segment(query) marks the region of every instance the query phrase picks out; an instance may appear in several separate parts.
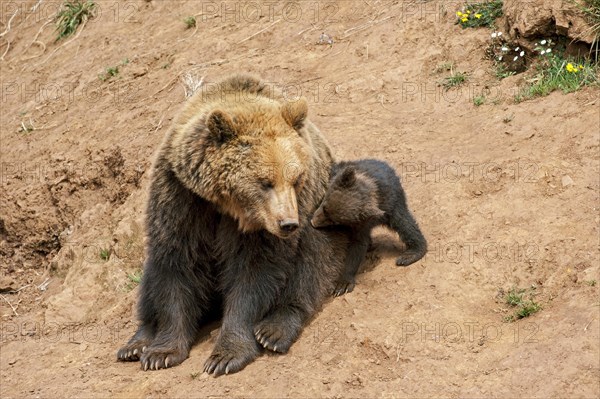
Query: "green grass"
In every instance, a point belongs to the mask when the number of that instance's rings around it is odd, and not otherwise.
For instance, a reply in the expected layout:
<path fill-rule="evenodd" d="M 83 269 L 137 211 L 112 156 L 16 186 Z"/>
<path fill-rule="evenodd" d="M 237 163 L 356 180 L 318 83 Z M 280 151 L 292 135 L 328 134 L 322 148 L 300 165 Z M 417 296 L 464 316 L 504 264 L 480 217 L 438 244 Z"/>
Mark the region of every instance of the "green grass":
<path fill-rule="evenodd" d="M 111 78 L 117 76 L 119 73 L 119 67 L 122 66 L 129 64 L 129 60 L 130 59 L 126 58 L 122 60 L 120 64 L 112 67 L 107 67 L 104 73 L 98 75 L 98 78 L 103 82 L 110 79 Z"/>
<path fill-rule="evenodd" d="M 436 67 L 435 72 L 438 73 L 450 71 L 452 70 L 454 65 L 453 62 L 445 62 L 441 64 L 440 64 Z"/>
<path fill-rule="evenodd" d="M 129 280 L 125 285 L 125 290 L 126 292 L 130 291 L 138 285 L 140 284 L 142 277 L 143 273 L 141 269 L 137 270 L 132 273 L 127 273 L 127 279 Z"/>
<path fill-rule="evenodd" d="M 533 301 L 529 301 L 520 305 L 514 316 L 515 316 L 516 319 L 519 319 L 527 317 L 541 310 L 541 306 L 537 303 Z"/>
<path fill-rule="evenodd" d="M 485 96 L 481 95 L 477 96 L 476 95 L 473 99 L 473 102 L 475 106 L 480 106 L 484 104 L 485 102 Z"/>
<path fill-rule="evenodd" d="M 507 293 L 506 298 L 506 303 L 511 306 L 516 306 L 522 303 L 525 290 L 522 289 L 518 290 L 515 288 L 513 288 Z"/>
<path fill-rule="evenodd" d="M 586 283 L 587 284 L 593 287 L 596 286 L 597 282 L 596 280 L 590 280 L 586 281 Z"/>
<path fill-rule="evenodd" d="M 527 317 L 537 312 L 542 309 L 541 305 L 537 303 L 533 300 L 533 294 L 529 294 L 529 299 L 525 299 L 526 290 L 522 289 L 512 288 L 506 293 L 505 300 L 510 307 L 515 308 L 513 314 L 506 317 L 504 321 L 513 321 Z"/>
<path fill-rule="evenodd" d="M 502 10 L 503 0 L 492 0 L 476 3 L 466 3 L 462 10 L 456 12 L 457 22 L 462 28 L 489 27 L 494 26 L 495 20 L 502 15 Z"/>
<path fill-rule="evenodd" d="M 184 23 L 186 24 L 186 29 L 190 29 L 196 27 L 196 18 L 193 16 L 189 16 L 184 19 Z"/>
<path fill-rule="evenodd" d="M 107 261 L 109 260 L 110 256 L 110 249 L 106 249 L 104 248 L 100 250 L 99 255 L 102 260 Z"/>
<path fill-rule="evenodd" d="M 80 24 L 84 22 L 88 19 L 94 16 L 93 11 L 96 5 L 93 0 L 73 0 L 71 1 L 67 0 L 62 6 L 56 16 L 57 30 L 58 34 L 56 41 L 60 40 L 75 33 Z"/>
<path fill-rule="evenodd" d="M 515 97 L 515 101 L 518 102 L 528 99 L 541 96 L 545 96 L 556 90 L 560 90 L 565 93 L 569 93 L 580 89 L 585 86 L 592 85 L 596 85 L 599 83 L 598 72 L 598 65 L 593 63 L 589 60 L 584 60 L 569 58 L 564 58 L 562 55 L 552 54 L 542 61 L 535 76 L 531 81 L 531 84 L 523 88 Z M 569 65 L 571 65 L 571 69 L 569 71 Z"/>
<path fill-rule="evenodd" d="M 138 270 L 133 273 L 128 273 L 127 276 L 130 281 L 136 284 L 138 284 L 141 282 L 142 274 L 142 270 Z"/>
<path fill-rule="evenodd" d="M 117 76 L 119 72 L 119 66 L 115 66 L 113 67 L 108 67 L 103 74 L 101 74 L 97 77 L 103 82 L 111 78 L 112 77 Z"/>
<path fill-rule="evenodd" d="M 500 80 L 516 74 L 512 71 L 508 71 L 504 64 L 500 63 L 497 63 L 496 66 L 495 72 L 495 76 Z"/>
<path fill-rule="evenodd" d="M 467 81 L 468 77 L 468 74 L 464 72 L 451 72 L 451 75 L 443 79 L 442 86 L 447 90 L 453 87 L 459 86 L 463 84 Z"/>

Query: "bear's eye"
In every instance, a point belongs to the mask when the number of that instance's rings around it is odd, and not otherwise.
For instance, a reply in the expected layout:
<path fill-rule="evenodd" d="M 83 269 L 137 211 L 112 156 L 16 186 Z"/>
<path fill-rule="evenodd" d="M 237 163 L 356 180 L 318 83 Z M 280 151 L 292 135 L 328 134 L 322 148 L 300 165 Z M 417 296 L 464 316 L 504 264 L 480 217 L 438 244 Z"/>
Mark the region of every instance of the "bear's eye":
<path fill-rule="evenodd" d="M 266 191 L 271 189 L 274 187 L 272 182 L 270 180 L 266 179 L 261 179 L 260 178 L 259 183 L 262 189 Z"/>

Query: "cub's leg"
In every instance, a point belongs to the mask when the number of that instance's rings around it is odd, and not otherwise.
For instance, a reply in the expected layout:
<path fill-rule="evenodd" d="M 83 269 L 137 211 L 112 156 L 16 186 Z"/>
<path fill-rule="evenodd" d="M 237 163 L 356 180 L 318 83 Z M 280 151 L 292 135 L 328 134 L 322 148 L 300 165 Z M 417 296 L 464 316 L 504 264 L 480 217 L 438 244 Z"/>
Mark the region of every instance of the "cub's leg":
<path fill-rule="evenodd" d="M 335 296 L 339 296 L 349 292 L 352 292 L 355 286 L 355 277 L 359 267 L 365 258 L 369 247 L 372 241 L 370 236 L 371 228 L 363 228 L 351 234 L 347 252 L 345 259 L 344 268 L 339 278 L 336 283 L 333 294 Z"/>
<path fill-rule="evenodd" d="M 390 227 L 397 232 L 400 238 L 406 244 L 406 250 L 396 259 L 396 265 L 401 266 L 407 266 L 421 259 L 427 253 L 427 242 L 415 220 L 407 208 L 404 200 L 402 206 L 397 207 L 390 216 Z"/>

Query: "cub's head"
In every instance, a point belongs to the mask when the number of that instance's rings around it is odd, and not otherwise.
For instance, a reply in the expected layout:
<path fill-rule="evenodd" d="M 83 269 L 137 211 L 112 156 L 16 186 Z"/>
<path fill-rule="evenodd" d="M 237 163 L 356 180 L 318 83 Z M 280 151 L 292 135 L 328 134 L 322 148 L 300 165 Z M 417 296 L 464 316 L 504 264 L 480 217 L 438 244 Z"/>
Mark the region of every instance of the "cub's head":
<path fill-rule="evenodd" d="M 313 152 L 303 136 L 303 127 L 307 112 L 307 104 L 303 99 L 293 103 L 257 102 L 253 104 L 226 106 L 210 110 L 195 128 L 202 133 L 190 143 L 194 148 L 189 148 L 185 151 L 190 157 L 183 156 L 187 165 L 191 165 L 189 185 L 200 195 L 216 204 L 222 212 L 237 220 L 240 230 L 246 232 L 265 230 L 281 238 L 290 237 L 300 227 L 302 216 L 311 211 L 303 210 L 302 194 L 312 177 Z"/>
<path fill-rule="evenodd" d="M 378 199 L 377 186 L 374 180 L 368 176 L 356 171 L 354 167 L 350 165 L 345 167 L 334 176 L 330 184 L 321 204 L 315 212 L 311 220 L 312 226 L 316 228 L 337 225 L 354 226 L 373 219 L 382 217 L 385 213 L 378 207 Z"/>

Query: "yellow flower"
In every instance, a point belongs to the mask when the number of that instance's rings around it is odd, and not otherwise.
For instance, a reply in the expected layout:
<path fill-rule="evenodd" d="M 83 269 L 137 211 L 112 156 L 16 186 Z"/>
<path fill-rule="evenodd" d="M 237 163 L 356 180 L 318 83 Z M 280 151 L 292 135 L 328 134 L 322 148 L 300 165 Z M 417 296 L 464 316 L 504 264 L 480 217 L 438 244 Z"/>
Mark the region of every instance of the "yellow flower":
<path fill-rule="evenodd" d="M 572 63 L 568 63 L 566 66 L 566 70 L 569 72 L 574 73 L 578 72 L 578 69 L 574 67 Z"/>
<path fill-rule="evenodd" d="M 580 64 L 578 67 L 580 68 L 578 69 L 584 69 L 584 66 Z"/>
<path fill-rule="evenodd" d="M 467 14 L 470 14 L 472 12 L 469 10 L 467 10 Z"/>
<path fill-rule="evenodd" d="M 462 22 L 466 22 L 469 20 L 467 19 L 469 18 L 465 17 L 461 19 Z"/>
<path fill-rule="evenodd" d="M 475 14 L 475 17 L 478 19 L 480 19 L 482 15 L 483 14 Z"/>
<path fill-rule="evenodd" d="M 457 10 L 456 14 L 459 18 L 460 17 L 464 14 L 462 12 L 458 11 Z"/>

